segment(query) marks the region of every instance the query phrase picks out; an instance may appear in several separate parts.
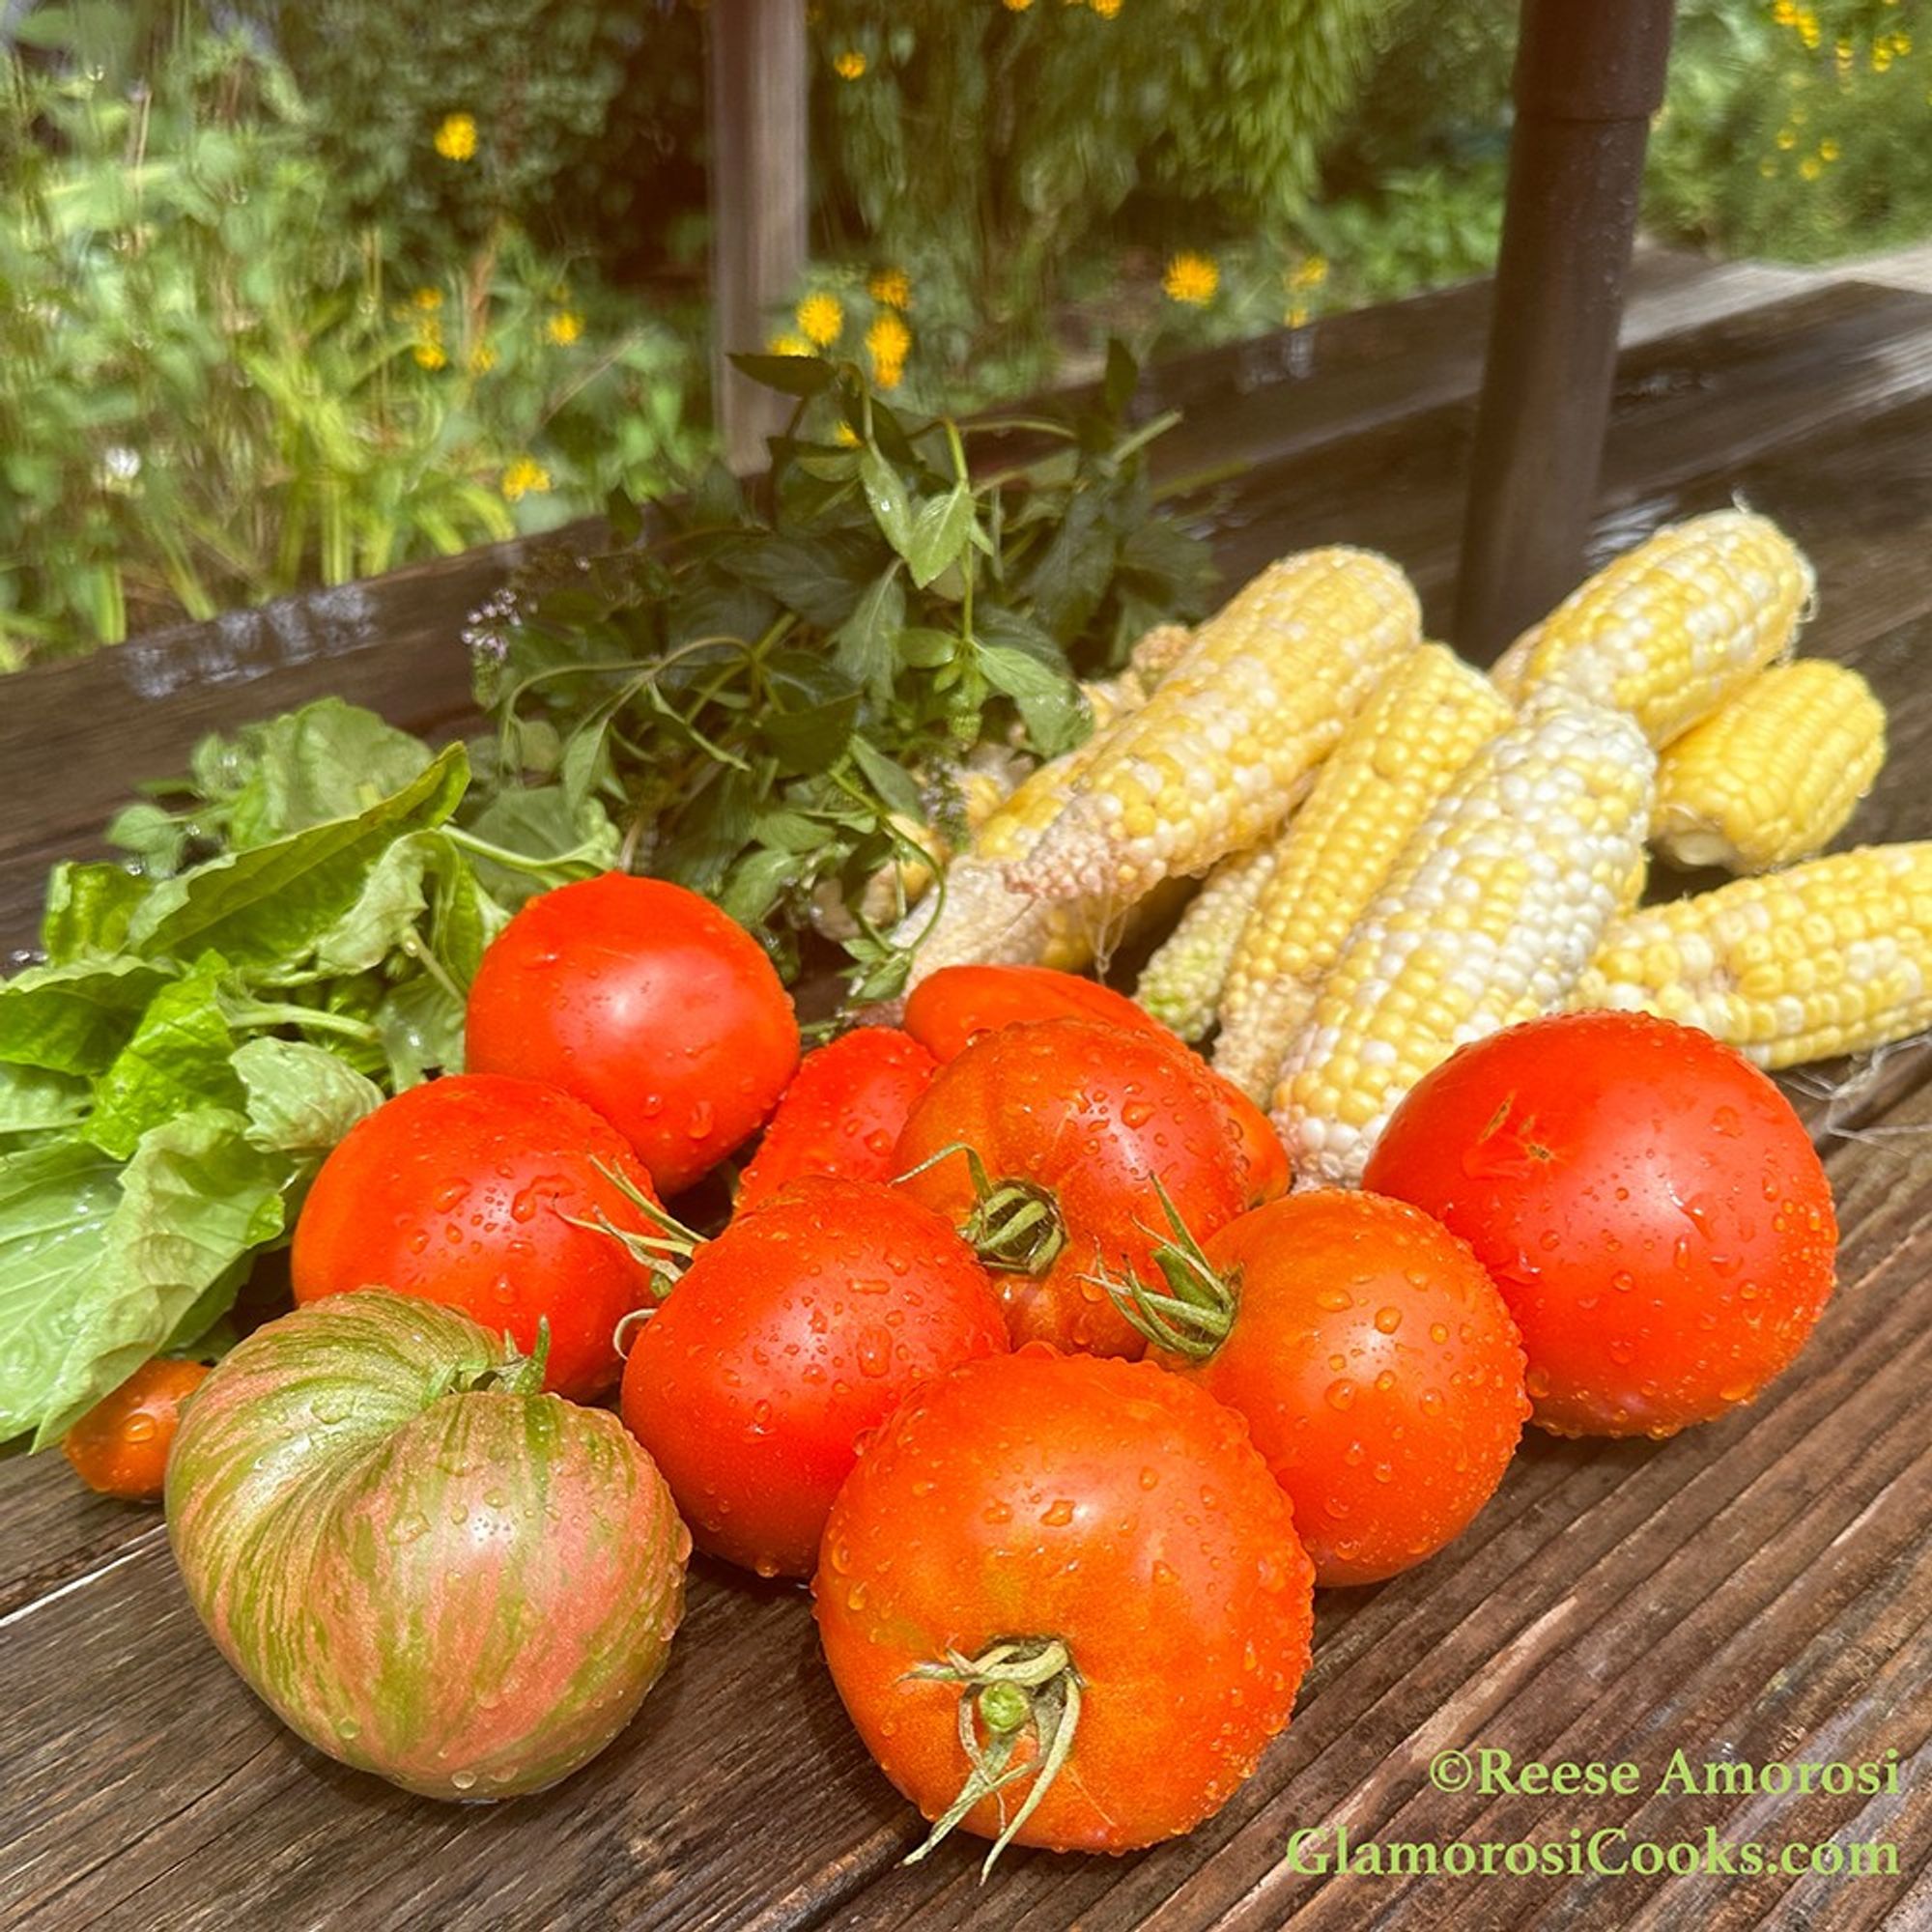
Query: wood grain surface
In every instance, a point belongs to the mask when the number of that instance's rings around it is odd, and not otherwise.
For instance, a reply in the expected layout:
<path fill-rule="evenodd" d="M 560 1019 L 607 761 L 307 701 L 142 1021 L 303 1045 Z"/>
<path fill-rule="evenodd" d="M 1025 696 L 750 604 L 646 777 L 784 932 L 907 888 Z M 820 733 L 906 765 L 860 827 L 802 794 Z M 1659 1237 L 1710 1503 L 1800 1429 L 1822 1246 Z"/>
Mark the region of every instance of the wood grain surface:
<path fill-rule="evenodd" d="M 227 1671 L 187 1608 L 156 1514 L 86 1496 L 57 1459 L 0 1462 L 1 1924 L 28 1927 L 711 1927 L 1319 1928 L 1924 1927 L 1932 1924 L 1932 1453 L 1923 1420 L 1932 1356 L 1932 1049 L 1908 1044 L 1866 1067 L 1800 1069 L 1784 1080 L 1823 1150 L 1841 1213 L 1840 1287 L 1802 1361 L 1748 1409 L 1663 1443 L 1565 1444 L 1533 1432 L 1493 1503 L 1443 1556 L 1382 1586 L 1323 1594 L 1315 1660 L 1292 1726 L 1225 1811 L 1187 1839 L 1120 1861 L 1014 1853 L 983 1888 L 970 1844 L 902 1869 L 919 1823 L 868 1764 L 822 1671 L 802 1596 L 699 1564 L 669 1670 L 632 1728 L 596 1763 L 555 1791 L 501 1808 L 432 1805 L 343 1770 L 294 1741 Z M 1763 307 L 1660 340 L 1626 356 L 1598 526 L 1605 549 L 1736 494 L 1785 523 L 1817 562 L 1821 607 L 1804 647 L 1860 665 L 1892 710 L 1892 757 L 1850 837 L 1932 836 L 1932 301 L 1843 288 Z M 1295 545 L 1335 536 L 1388 547 L 1446 611 L 1469 409 L 1450 369 L 1469 347 L 1369 317 L 1401 360 L 1382 377 L 1420 405 L 1289 449 L 1320 383 L 1258 379 L 1236 409 L 1252 467 L 1190 498 L 1235 574 Z M 40 690 L 95 695 L 24 785 L 12 759 L 53 727 L 31 679 L 0 684 L 0 781 L 15 880 L 0 937 L 27 932 L 27 863 L 97 821 L 130 779 L 177 764 L 196 731 L 333 689 L 420 725 L 462 713 L 441 618 L 222 685 L 177 679 L 166 694 L 107 708 L 110 668 L 43 674 Z M 1299 1874 L 1285 1856 L 1297 1829 L 1328 1848 L 1342 1824 L 1361 1841 L 1557 1846 L 1605 1831 L 1611 1858 L 1688 1841 L 1883 1847 L 1884 1871 L 1384 1876 Z M 1433 1755 L 1486 1747 L 1523 1760 L 1634 1761 L 1642 1780 L 1631 1796 L 1490 1796 L 1431 1786 Z M 1697 1797 L 1657 1786 L 1678 1748 L 1694 1764 L 1897 1760 L 1897 1791 Z M 1210 422 L 1222 405 L 1198 368 L 1174 377 Z M 1358 387 L 1379 393 L 1364 348 Z"/>

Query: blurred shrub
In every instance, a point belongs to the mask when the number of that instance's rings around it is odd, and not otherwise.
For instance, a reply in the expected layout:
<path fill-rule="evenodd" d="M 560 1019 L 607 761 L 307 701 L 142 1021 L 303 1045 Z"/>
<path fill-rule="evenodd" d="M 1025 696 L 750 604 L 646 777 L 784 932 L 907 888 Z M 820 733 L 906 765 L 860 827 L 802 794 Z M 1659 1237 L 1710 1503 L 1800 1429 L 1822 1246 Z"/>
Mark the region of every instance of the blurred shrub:
<path fill-rule="evenodd" d="M 1811 262 L 1869 252 L 1932 235 L 1932 46 L 1916 43 L 1912 9 L 1890 0 L 1683 0 L 1666 109 L 1652 136 L 1648 217 L 1661 232 L 1723 252 Z"/>
<path fill-rule="evenodd" d="M 319 582 L 335 582 L 596 508 L 610 487 L 663 488 L 695 442 L 679 412 L 693 359 L 684 338 L 637 312 L 575 294 L 559 266 L 506 227 L 398 284 L 377 232 L 348 227 L 311 140 L 311 115 L 283 68 L 244 38 L 181 33 L 125 67 L 149 76 L 117 93 L 94 39 L 78 43 L 73 16 L 48 9 L 27 20 L 37 58 L 0 67 L 0 160 L 12 189 L 0 208 L 0 663 L 80 645 Z"/>

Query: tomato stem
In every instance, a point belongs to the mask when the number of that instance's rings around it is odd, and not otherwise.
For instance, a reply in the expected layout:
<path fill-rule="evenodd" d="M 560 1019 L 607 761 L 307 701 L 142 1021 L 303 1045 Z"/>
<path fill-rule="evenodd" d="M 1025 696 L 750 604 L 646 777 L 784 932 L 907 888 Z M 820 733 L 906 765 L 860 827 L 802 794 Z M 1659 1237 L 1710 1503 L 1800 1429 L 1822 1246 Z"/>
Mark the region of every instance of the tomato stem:
<path fill-rule="evenodd" d="M 1010 1179 L 993 1182 L 979 1152 L 966 1143 L 952 1143 L 895 1179 L 895 1185 L 956 1154 L 965 1155 L 977 1205 L 959 1225 L 959 1234 L 989 1270 L 1040 1277 L 1052 1267 L 1065 1247 L 1067 1235 L 1053 1192 L 1033 1182 Z"/>
<path fill-rule="evenodd" d="M 1088 1278 L 1107 1292 L 1124 1320 L 1157 1348 L 1204 1361 L 1213 1354 L 1232 1328 L 1238 1300 L 1239 1270 L 1223 1273 L 1214 1267 L 1179 1214 L 1157 1177 L 1153 1183 L 1170 1229 L 1168 1239 L 1143 1225 L 1143 1231 L 1157 1240 L 1151 1257 L 1166 1284 L 1166 1293 L 1152 1292 L 1130 1267 L 1116 1276 L 1103 1266 Z"/>
<path fill-rule="evenodd" d="M 970 1769 L 957 1796 L 934 1823 L 925 1840 L 902 1861 L 909 1865 L 923 1859 L 985 1798 L 997 1797 L 1003 1825 L 981 1866 L 981 1883 L 1039 1804 L 1070 1756 L 1081 1708 L 1082 1684 L 1065 1644 L 1056 1637 L 999 1639 L 974 1659 L 949 1649 L 946 1660 L 916 1665 L 911 1677 L 958 1684 L 958 1735 Z M 1033 1781 L 1016 1811 L 1008 1819 L 1002 1792 L 1028 1777 Z M 1017 1746 L 1030 1730 L 1036 1745 L 1035 1753 L 1014 1763 Z M 982 1745 L 979 1731 L 982 1723 L 988 1736 Z"/>
<path fill-rule="evenodd" d="M 592 1167 L 614 1187 L 646 1222 L 651 1232 L 618 1229 L 599 1207 L 589 1218 L 562 1215 L 569 1224 L 602 1234 L 620 1244 L 630 1258 L 652 1272 L 654 1296 L 661 1302 L 669 1293 L 684 1265 L 694 1258 L 704 1237 L 675 1217 L 644 1192 L 622 1172 L 593 1158 Z"/>

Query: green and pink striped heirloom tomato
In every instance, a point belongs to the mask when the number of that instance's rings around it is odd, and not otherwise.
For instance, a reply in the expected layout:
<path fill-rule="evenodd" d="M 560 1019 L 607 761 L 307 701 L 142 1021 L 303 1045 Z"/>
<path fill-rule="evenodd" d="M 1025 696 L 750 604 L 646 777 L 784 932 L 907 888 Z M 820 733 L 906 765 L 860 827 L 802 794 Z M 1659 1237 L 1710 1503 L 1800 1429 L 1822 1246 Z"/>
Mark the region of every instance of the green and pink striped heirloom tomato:
<path fill-rule="evenodd" d="M 166 1470 L 169 1535 L 192 1603 L 224 1656 L 280 1718 L 319 1749 L 424 1796 L 501 1799 L 546 1788 L 588 1762 L 629 1720 L 662 1670 L 681 1613 L 689 1539 L 655 1464 L 615 1417 L 540 1392 L 541 1367 L 457 1312 L 375 1290 L 325 1299 L 262 1327 L 224 1359 L 187 1406 Z"/>

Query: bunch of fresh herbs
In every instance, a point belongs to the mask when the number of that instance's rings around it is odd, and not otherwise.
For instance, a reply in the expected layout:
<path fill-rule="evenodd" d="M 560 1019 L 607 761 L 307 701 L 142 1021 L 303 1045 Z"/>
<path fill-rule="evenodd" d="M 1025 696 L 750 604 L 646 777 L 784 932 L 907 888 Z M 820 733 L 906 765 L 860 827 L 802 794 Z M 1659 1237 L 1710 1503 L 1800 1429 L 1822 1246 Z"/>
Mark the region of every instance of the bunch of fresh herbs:
<path fill-rule="evenodd" d="M 1063 413 L 962 422 L 902 415 L 866 386 L 857 368 L 813 357 L 739 357 L 747 372 L 796 399 L 792 420 L 754 497 L 719 469 L 644 532 L 638 513 L 617 502 L 606 551 L 532 564 L 472 629 L 481 696 L 503 732 L 505 771 L 526 757 L 533 725 L 548 725 L 557 747 L 555 776 L 571 810 L 602 801 L 623 829 L 628 863 L 703 893 L 765 937 L 789 974 L 829 887 L 850 914 L 857 996 L 894 992 L 907 962 L 860 907 L 866 882 L 884 867 L 925 856 L 907 825 L 957 833 L 957 763 L 975 745 L 1012 742 L 1044 757 L 1068 748 L 1092 726 L 1076 679 L 1113 667 L 1153 622 L 1202 612 L 1213 579 L 1206 546 L 1154 508 L 1145 451 L 1172 418 L 1130 424 L 1135 364 L 1116 344 L 1102 384 Z"/>
<path fill-rule="evenodd" d="M 529 893 L 608 867 L 616 859 L 616 831 L 594 801 L 566 809 L 557 787 L 492 798 L 460 745 L 436 752 L 366 712 L 327 699 L 199 749 L 189 778 L 123 811 L 108 832 L 133 863 L 62 864 L 52 875 L 39 963 L 0 983 L 0 1441 L 32 1430 L 43 1447 L 155 1352 L 192 1350 L 221 1323 L 259 1253 L 287 1240 L 302 1190 L 328 1149 L 388 1092 L 460 1065 L 465 990 L 486 945 Z"/>

